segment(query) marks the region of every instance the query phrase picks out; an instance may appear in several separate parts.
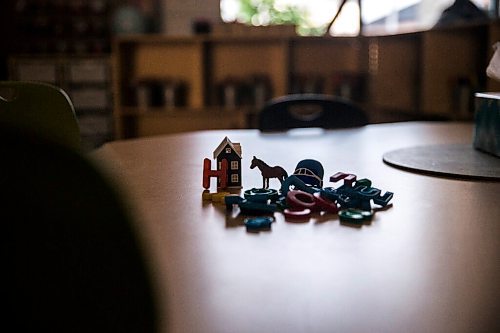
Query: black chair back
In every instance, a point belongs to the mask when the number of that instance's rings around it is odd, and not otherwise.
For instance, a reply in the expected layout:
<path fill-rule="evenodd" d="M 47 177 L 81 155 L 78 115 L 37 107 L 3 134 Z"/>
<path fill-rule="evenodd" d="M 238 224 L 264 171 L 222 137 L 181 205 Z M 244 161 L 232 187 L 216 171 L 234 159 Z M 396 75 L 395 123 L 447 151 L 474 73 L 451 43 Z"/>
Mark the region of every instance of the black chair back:
<path fill-rule="evenodd" d="M 304 128 L 317 127 L 327 129 L 344 128 L 362 126 L 368 124 L 368 118 L 364 110 L 357 105 L 345 99 L 328 95 L 318 94 L 294 94 L 276 98 L 267 103 L 259 114 L 259 129 L 262 131 L 282 131 L 295 128 Z"/>

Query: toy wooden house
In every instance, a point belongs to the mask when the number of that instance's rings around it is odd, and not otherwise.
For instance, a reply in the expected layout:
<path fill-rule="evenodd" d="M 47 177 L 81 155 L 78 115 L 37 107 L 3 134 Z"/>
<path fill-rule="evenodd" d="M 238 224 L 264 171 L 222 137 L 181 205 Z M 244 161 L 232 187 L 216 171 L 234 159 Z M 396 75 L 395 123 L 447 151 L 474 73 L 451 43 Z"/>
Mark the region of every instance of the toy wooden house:
<path fill-rule="evenodd" d="M 241 174 L 241 161 L 242 157 L 240 144 L 231 142 L 226 136 L 214 152 L 214 157 L 217 161 L 217 169 L 220 170 L 221 166 L 221 160 L 226 159 L 228 164 L 227 179 L 227 187 L 242 187 Z"/>

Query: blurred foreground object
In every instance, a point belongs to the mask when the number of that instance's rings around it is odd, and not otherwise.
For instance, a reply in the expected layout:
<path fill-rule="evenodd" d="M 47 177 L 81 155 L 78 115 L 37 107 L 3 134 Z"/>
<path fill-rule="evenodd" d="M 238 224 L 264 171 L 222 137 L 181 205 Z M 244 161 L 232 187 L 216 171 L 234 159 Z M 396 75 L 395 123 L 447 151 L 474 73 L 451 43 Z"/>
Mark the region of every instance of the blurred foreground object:
<path fill-rule="evenodd" d="M 32 132 L 0 125 L 0 152 L 2 159 L 0 166 L 0 196 L 2 220 L 4 224 L 1 242 L 5 281 L 1 289 L 1 295 L 7 306 L 2 317 L 3 325 L 21 332 L 154 332 L 156 326 L 155 305 L 152 288 L 142 250 L 127 208 L 114 188 L 108 181 L 80 152 L 48 140 Z"/>

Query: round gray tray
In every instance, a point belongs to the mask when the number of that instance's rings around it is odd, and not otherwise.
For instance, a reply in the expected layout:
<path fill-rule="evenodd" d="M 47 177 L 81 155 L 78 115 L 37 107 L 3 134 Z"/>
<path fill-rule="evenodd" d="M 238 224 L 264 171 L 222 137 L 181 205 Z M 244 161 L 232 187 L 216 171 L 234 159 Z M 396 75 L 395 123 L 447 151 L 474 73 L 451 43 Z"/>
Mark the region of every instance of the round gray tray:
<path fill-rule="evenodd" d="M 471 144 L 447 144 L 443 145 L 435 145 L 419 146 L 400 149 L 388 152 L 383 155 L 384 162 L 392 166 L 415 172 L 434 174 L 439 176 L 489 180 L 500 180 L 500 158 L 474 149 Z"/>

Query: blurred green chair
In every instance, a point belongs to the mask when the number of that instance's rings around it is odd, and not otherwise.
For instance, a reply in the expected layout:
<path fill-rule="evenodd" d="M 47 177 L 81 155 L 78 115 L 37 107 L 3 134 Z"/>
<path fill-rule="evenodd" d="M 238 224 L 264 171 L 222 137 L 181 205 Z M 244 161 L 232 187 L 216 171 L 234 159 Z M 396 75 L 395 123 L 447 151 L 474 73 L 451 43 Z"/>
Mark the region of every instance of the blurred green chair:
<path fill-rule="evenodd" d="M 81 149 L 81 140 L 80 131 L 73 105 L 67 94 L 61 89 L 49 84 L 37 82 L 4 81 L 0 83 L 0 124 L 13 127 L 22 130 L 36 133 L 48 139 L 73 148 Z"/>

